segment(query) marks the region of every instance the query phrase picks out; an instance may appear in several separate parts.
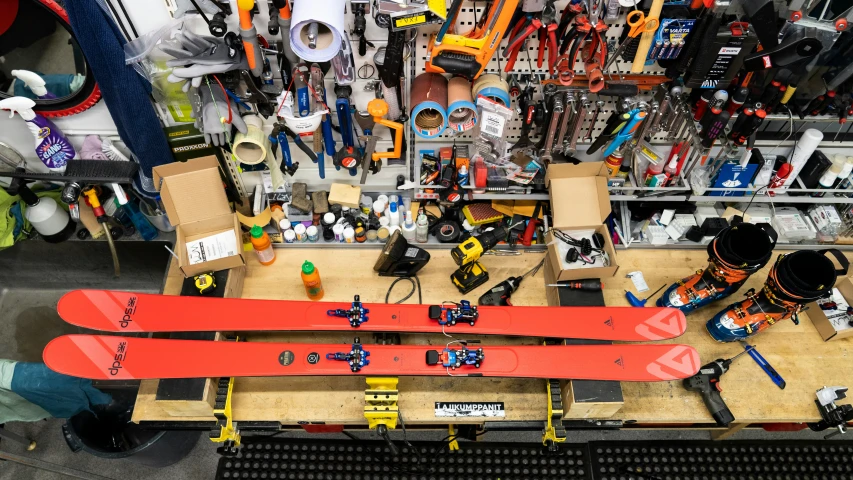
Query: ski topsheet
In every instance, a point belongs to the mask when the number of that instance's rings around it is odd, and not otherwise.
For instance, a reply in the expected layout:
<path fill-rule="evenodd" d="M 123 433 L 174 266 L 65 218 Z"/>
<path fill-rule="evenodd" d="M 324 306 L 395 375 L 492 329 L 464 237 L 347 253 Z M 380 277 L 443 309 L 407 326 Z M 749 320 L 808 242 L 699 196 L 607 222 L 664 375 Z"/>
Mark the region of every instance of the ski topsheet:
<path fill-rule="evenodd" d="M 210 298 L 147 294 L 102 290 L 76 290 L 64 295 L 58 303 L 57 312 L 67 322 L 84 328 L 113 332 L 242 331 L 322 331 L 361 330 L 369 332 L 430 333 L 447 333 L 594 339 L 618 341 L 650 341 L 674 338 L 684 333 L 687 325 L 684 314 L 679 309 L 665 308 L 607 307 L 498 307 L 490 306 L 476 307 L 476 320 L 471 326 L 464 314 L 455 325 L 443 325 L 430 316 L 430 306 L 417 304 L 364 304 L 366 321 L 354 328 L 346 316 L 330 316 L 328 312 L 338 310 L 352 312 L 354 305 L 349 303 L 274 300 Z"/>
<path fill-rule="evenodd" d="M 77 377 L 102 380 L 263 376 L 318 376 L 337 375 L 442 376 L 446 375 L 471 376 L 582 379 L 649 382 L 682 379 L 694 375 L 700 367 L 699 355 L 691 346 L 672 344 L 648 345 L 616 345 L 484 346 L 453 343 L 443 346 L 414 345 L 306 344 L 158 339 L 101 335 L 66 335 L 52 340 L 44 350 L 43 359 L 47 366 L 57 372 Z"/>

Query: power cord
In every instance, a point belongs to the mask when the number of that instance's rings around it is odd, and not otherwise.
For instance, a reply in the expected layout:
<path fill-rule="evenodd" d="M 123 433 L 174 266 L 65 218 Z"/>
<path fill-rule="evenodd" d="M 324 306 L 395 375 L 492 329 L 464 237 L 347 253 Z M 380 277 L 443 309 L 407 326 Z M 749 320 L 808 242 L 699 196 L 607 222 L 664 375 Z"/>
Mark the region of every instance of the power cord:
<path fill-rule="evenodd" d="M 393 302 L 395 304 L 400 304 L 411 298 L 416 291 L 418 295 L 418 303 L 422 305 L 422 295 L 420 282 L 418 276 L 416 275 L 409 277 L 399 277 L 393 281 L 386 293 L 385 299 L 385 303 L 388 304 L 391 293 L 396 284 L 404 279 L 411 283 L 411 289 L 409 293 L 400 300 Z"/>

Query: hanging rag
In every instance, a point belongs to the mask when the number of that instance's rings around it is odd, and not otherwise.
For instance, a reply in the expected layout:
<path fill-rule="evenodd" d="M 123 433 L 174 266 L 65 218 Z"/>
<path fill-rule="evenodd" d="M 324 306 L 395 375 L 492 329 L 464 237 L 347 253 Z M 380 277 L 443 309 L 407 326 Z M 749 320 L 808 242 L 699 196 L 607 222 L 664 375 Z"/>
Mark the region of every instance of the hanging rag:
<path fill-rule="evenodd" d="M 83 411 L 92 411 L 92 407 L 110 404 L 112 396 L 93 387 L 91 380 L 73 377 L 57 373 L 49 369 L 44 363 L 16 362 L 5 360 L 0 360 L 0 364 L 8 370 L 8 363 L 13 365 L 13 376 L 6 382 L 0 383 L 0 389 L 7 389 L 41 408 L 55 418 L 69 418 Z"/>
<path fill-rule="evenodd" d="M 0 188 L 0 251 L 13 245 L 17 241 L 29 236 L 31 230 L 31 226 L 24 216 L 26 205 L 19 201 L 21 197 L 9 195 L 4 189 Z M 61 192 L 57 189 L 38 191 L 34 192 L 40 197 L 45 196 L 49 196 L 55 200 L 63 208 L 68 210 L 68 206 L 60 200 Z"/>
<path fill-rule="evenodd" d="M 135 183 L 140 191 L 154 197 L 157 193 L 151 177 L 153 167 L 174 161 L 159 119 L 154 110 L 149 97 L 151 85 L 137 74 L 132 66 L 126 65 L 124 47 L 126 40 L 114 22 L 108 9 L 102 0 L 75 0 L 64 3 L 72 29 L 100 88 L 101 92 L 122 140 L 134 155 L 140 166 Z"/>

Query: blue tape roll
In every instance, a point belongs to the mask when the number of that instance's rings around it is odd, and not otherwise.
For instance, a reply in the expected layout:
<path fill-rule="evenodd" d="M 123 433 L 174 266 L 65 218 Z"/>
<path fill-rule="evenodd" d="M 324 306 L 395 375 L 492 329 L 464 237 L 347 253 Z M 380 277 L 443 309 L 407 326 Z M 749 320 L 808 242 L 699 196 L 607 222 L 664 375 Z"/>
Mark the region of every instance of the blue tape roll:
<path fill-rule="evenodd" d="M 477 124 L 478 120 L 476 107 L 472 101 L 460 100 L 449 105 L 447 119 L 448 127 L 458 132 L 465 132 L 473 128 Z M 470 115 L 466 115 L 464 120 L 454 122 L 451 115 L 457 110 L 470 110 Z"/>
<path fill-rule="evenodd" d="M 441 135 L 447 127 L 447 113 L 441 105 L 433 101 L 426 101 L 416 105 L 412 109 L 410 121 L 412 128 L 416 135 L 423 138 L 435 138 Z M 419 127 L 417 124 L 418 115 L 426 110 L 431 110 L 440 114 L 442 118 L 442 122 L 440 126 L 435 128 L 427 129 Z"/>
<path fill-rule="evenodd" d="M 478 91 L 478 96 L 484 96 L 495 100 L 501 103 L 505 106 L 510 108 L 511 102 L 509 92 L 495 87 L 485 87 Z"/>

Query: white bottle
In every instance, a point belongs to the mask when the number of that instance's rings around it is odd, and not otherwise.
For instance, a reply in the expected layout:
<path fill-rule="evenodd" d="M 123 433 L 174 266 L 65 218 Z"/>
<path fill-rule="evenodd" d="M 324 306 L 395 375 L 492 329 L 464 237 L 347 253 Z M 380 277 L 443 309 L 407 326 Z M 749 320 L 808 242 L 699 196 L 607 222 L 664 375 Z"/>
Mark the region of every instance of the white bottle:
<path fill-rule="evenodd" d="M 792 170 L 784 182 L 784 186 L 787 187 L 794 183 L 800 172 L 817 147 L 823 139 L 823 134 L 820 130 L 814 129 L 807 129 L 802 135 L 796 145 L 789 160 Z"/>
<path fill-rule="evenodd" d="M 417 228 L 413 221 L 412 216 L 410 210 L 405 213 L 405 222 L 402 228 L 402 234 L 405 239 L 410 242 L 415 241 L 416 237 L 416 232 Z"/>
<path fill-rule="evenodd" d="M 58 243 L 66 240 L 72 236 L 76 229 L 76 224 L 72 222 L 68 213 L 51 197 L 39 197 L 26 186 L 20 186 L 19 195 L 26 205 L 25 217 L 40 235 L 49 243 Z"/>
<path fill-rule="evenodd" d="M 417 242 L 422 243 L 428 243 L 428 231 L 429 229 L 428 220 L 425 214 L 422 213 L 417 216 L 416 234 L 416 238 Z"/>
<path fill-rule="evenodd" d="M 399 226 L 401 218 L 400 217 L 400 213 L 397 207 L 397 202 L 391 201 L 389 209 L 389 217 L 391 226 Z"/>

